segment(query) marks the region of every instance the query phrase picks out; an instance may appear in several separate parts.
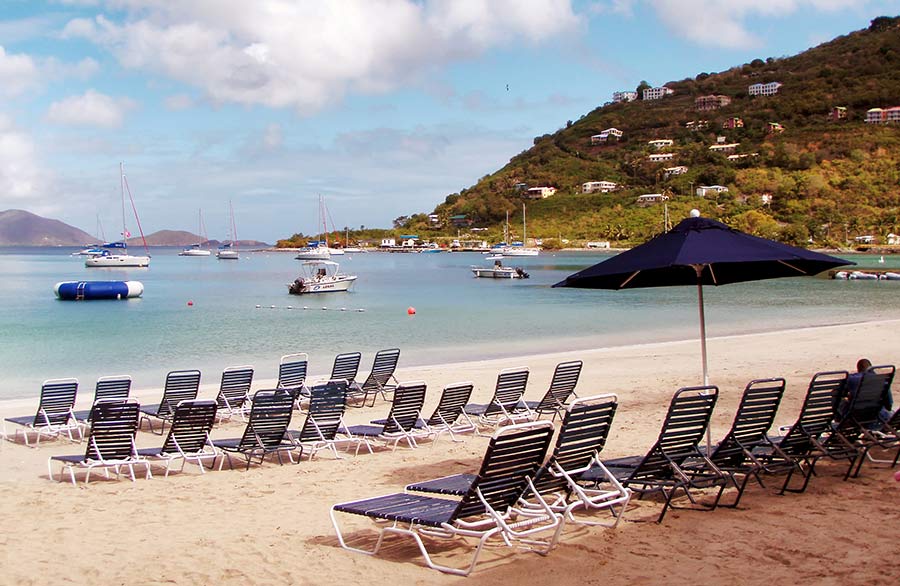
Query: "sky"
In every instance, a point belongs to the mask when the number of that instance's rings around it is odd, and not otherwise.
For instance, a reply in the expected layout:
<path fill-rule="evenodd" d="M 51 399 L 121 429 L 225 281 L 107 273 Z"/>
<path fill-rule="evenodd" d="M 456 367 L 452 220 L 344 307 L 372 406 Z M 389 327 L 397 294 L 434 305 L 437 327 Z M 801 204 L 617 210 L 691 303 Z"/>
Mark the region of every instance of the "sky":
<path fill-rule="evenodd" d="M 390 227 L 395 217 L 430 211 L 448 195 L 473 184 L 531 146 L 534 137 L 553 132 L 608 101 L 615 90 L 633 90 L 643 79 L 653 85 L 723 70 L 759 58 L 788 56 L 868 25 L 873 17 L 900 15 L 900 0 L 292 0 L 0 0 L 0 209 L 24 209 L 98 234 L 98 219 L 107 240 L 123 232 L 119 167 L 122 162 L 144 233 L 165 229 L 198 231 L 198 209 L 210 238 L 227 238 L 227 208 L 231 200 L 239 237 L 271 242 L 298 232 L 314 234 L 320 230 L 318 198 L 324 196 L 330 218 L 328 228 Z M 134 236 L 138 229 L 130 211 L 124 223 Z"/>

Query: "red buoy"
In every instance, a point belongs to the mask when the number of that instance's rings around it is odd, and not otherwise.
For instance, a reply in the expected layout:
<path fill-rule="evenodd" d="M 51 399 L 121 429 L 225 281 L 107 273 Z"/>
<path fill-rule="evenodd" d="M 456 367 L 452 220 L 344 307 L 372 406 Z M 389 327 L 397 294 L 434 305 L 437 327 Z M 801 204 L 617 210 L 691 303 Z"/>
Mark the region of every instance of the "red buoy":
<path fill-rule="evenodd" d="M 194 301 L 190 300 L 187 302 L 187 306 L 191 307 L 193 306 L 193 302 Z"/>
<path fill-rule="evenodd" d="M 416 313 L 416 309 L 413 307 L 409 307 L 407 310 L 408 315 L 415 315 Z"/>

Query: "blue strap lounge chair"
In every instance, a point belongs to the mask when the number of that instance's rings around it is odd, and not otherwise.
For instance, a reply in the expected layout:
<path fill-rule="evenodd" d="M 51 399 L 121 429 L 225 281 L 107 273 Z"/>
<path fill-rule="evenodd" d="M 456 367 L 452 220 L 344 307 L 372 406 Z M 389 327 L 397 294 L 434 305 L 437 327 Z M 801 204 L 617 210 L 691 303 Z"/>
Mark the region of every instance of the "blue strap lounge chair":
<path fill-rule="evenodd" d="M 197 398 L 202 373 L 198 370 L 184 370 L 182 371 L 172 371 L 167 374 L 162 398 L 159 404 L 142 405 L 141 410 L 142 414 L 141 424 L 146 421 L 151 432 L 155 433 L 153 425 L 153 419 L 158 419 L 161 423 L 159 435 L 164 433 L 166 423 L 173 419 L 175 407 L 182 401 L 193 400 Z"/>
<path fill-rule="evenodd" d="M 49 477 L 53 479 L 52 462 L 62 462 L 62 469 L 58 480 L 62 481 L 64 471 L 68 471 L 73 487 L 76 483 L 75 470 L 86 470 L 84 482 L 89 482 L 91 473 L 95 468 L 103 469 L 108 479 L 110 467 L 116 472 L 117 479 L 122 469 L 128 469 L 131 480 L 135 480 L 134 466 L 139 465 L 144 466 L 146 479 L 152 478 L 149 463 L 137 455 L 134 443 L 134 438 L 138 427 L 139 405 L 134 399 L 107 399 L 98 401 L 95 407 L 85 455 L 65 455 L 51 456 L 48 460 Z"/>
<path fill-rule="evenodd" d="M 613 460 L 603 462 L 604 466 L 592 468 L 581 475 L 579 481 L 583 483 L 606 483 L 611 476 L 642 497 L 649 494 L 661 494 L 665 504 L 656 522 L 662 522 L 669 508 L 676 508 L 672 501 L 680 490 L 697 509 L 710 510 L 716 508 L 727 481 L 725 475 L 714 466 L 698 445 L 704 438 L 718 395 L 718 388 L 714 386 L 681 388 L 673 397 L 657 441 L 635 466 L 619 465 Z M 708 505 L 697 502 L 690 490 L 711 487 L 718 487 L 714 502 Z M 693 465 L 688 469 L 684 465 L 689 458 Z"/>
<path fill-rule="evenodd" d="M 340 545 L 347 550 L 370 555 L 378 554 L 386 535 L 393 534 L 413 538 L 429 567 L 447 573 L 466 576 L 473 571 L 485 543 L 493 537 L 499 537 L 508 547 L 523 546 L 542 554 L 547 554 L 555 544 L 562 526 L 562 517 L 547 507 L 539 514 L 533 510 L 524 515 L 517 507 L 520 498 L 531 485 L 531 480 L 545 458 L 554 430 L 552 423 L 543 421 L 506 426 L 492 436 L 480 469 L 461 498 L 452 499 L 406 492 L 333 505 L 331 517 Z M 465 567 L 453 567 L 435 562 L 428 550 L 426 540 L 453 539 L 457 537 L 471 537 L 478 540 L 472 559 Z M 375 521 L 379 529 L 377 541 L 370 551 L 349 544 L 338 520 L 338 513 L 367 517 Z M 549 538 L 537 539 L 540 533 L 550 532 Z"/>
<path fill-rule="evenodd" d="M 493 396 L 488 404 L 470 404 L 465 407 L 465 411 L 468 415 L 477 417 L 480 426 L 492 428 L 502 424 L 513 423 L 530 419 L 533 414 L 522 399 L 526 389 L 529 375 L 529 369 L 525 367 L 503 369 L 498 376 Z"/>
<path fill-rule="evenodd" d="M 834 411 L 835 397 L 841 395 L 848 379 L 848 373 L 844 371 L 818 372 L 811 378 L 798 419 L 779 437 L 769 437 L 766 442 L 754 448 L 752 452 L 765 474 L 787 474 L 779 493 L 805 491 L 814 472 L 816 464 L 826 453 L 820 448 L 823 435 L 830 432 Z M 790 486 L 793 475 L 799 473 L 803 479 L 800 486 Z"/>
<path fill-rule="evenodd" d="M 338 431 L 343 427 L 343 417 L 346 405 L 347 383 L 343 379 L 312 386 L 310 390 L 310 398 L 307 412 L 303 427 L 299 430 L 288 430 L 287 436 L 300 451 L 300 459 L 307 450 L 310 461 L 320 449 L 330 449 L 337 460 L 341 458 L 337 451 L 337 444 L 349 442 L 358 444 L 363 443 L 371 450 L 365 438 L 337 438 Z"/>
<path fill-rule="evenodd" d="M 390 445 L 395 449 L 400 441 L 405 441 L 412 448 L 418 447 L 415 437 L 418 433 L 416 428 L 424 402 L 426 391 L 426 385 L 424 381 L 413 381 L 400 384 L 395 391 L 389 415 L 382 424 L 376 423 L 365 425 L 357 425 L 341 428 L 340 433 L 351 439 L 370 438 L 376 439 Z M 357 454 L 360 446 L 364 443 L 357 443 Z"/>
<path fill-rule="evenodd" d="M 242 421 L 246 421 L 246 416 L 250 408 L 250 393 L 254 372 L 253 366 L 238 366 L 225 368 L 222 375 L 218 394 L 216 400 L 217 409 L 216 416 L 218 420 L 229 420 L 236 415 L 240 417 Z"/>
<path fill-rule="evenodd" d="M 576 396 L 575 391 L 583 365 L 581 360 L 559 363 L 555 369 L 548 390 L 540 401 L 526 401 L 526 405 L 535 413 L 538 418 L 544 415 L 551 414 L 551 421 L 565 412 L 568 402 L 572 396 Z"/>
<path fill-rule="evenodd" d="M 787 383 L 784 378 L 755 379 L 746 386 L 729 432 L 725 436 L 712 450 L 708 458 L 719 471 L 723 472 L 737 491 L 733 502 L 726 505 L 720 502 L 720 506 L 737 507 L 750 478 L 756 478 L 759 483 L 763 485 L 759 475 L 763 468 L 763 463 L 752 454 L 755 449 L 768 443 L 768 433 L 773 423 Z M 689 469 L 692 465 L 688 462 L 684 467 Z M 700 467 L 704 466 L 705 462 L 700 462 Z"/>
<path fill-rule="evenodd" d="M 294 399 L 288 391 L 281 389 L 257 391 L 254 396 L 248 422 L 241 438 L 213 440 L 213 445 L 224 452 L 225 457 L 220 461 L 219 470 L 226 460 L 233 469 L 231 453 L 239 454 L 246 459 L 247 470 L 255 457 L 262 464 L 267 455 L 276 454 L 280 464 L 283 464 L 282 453 L 286 453 L 289 460 L 294 463 L 290 452 L 296 448 L 285 435 L 293 413 Z"/>
<path fill-rule="evenodd" d="M 562 515 L 564 520 L 590 525 L 601 524 L 616 527 L 630 499 L 631 493 L 612 475 L 607 475 L 612 488 L 603 490 L 587 488 L 578 483 L 581 474 L 595 467 L 605 470 L 598 457 L 605 445 L 618 404 L 616 395 L 606 394 L 574 400 L 566 409 L 554 449 L 547 461 L 536 473 L 533 480 L 533 486 L 540 498 L 535 507 L 540 511 L 546 502 L 550 508 Z M 464 495 L 476 477 L 472 474 L 459 474 L 409 485 L 405 488 L 410 491 L 458 495 Z M 604 509 L 614 516 L 611 524 L 581 519 L 574 516 L 574 511 L 579 509 L 592 510 Z M 532 495 L 525 493 L 525 499 Z"/>
<path fill-rule="evenodd" d="M 300 397 L 308 392 L 305 385 L 308 372 L 308 355 L 305 353 L 295 353 L 287 355 L 281 357 L 279 364 L 276 388 L 289 391 L 295 401 L 295 405 L 298 409 Z"/>
<path fill-rule="evenodd" d="M 105 399 L 125 399 L 129 397 L 132 384 L 132 380 L 130 376 L 126 375 L 101 376 L 96 383 L 93 403 Z M 90 424 L 92 409 L 74 412 L 74 416 L 76 420 L 85 424 Z"/>
<path fill-rule="evenodd" d="M 35 415 L 6 418 L 4 422 L 4 437 L 16 442 L 21 432 L 25 445 L 34 447 L 38 445 L 42 437 L 57 437 L 64 432 L 70 441 L 76 441 L 72 433 L 77 433 L 79 442 L 82 438 L 81 427 L 74 415 L 73 407 L 75 403 L 78 387 L 78 380 L 73 378 L 45 380 L 42 386 L 38 409 Z M 6 430 L 6 422 L 18 425 L 11 436 Z M 33 446 L 29 440 L 29 433 L 35 434 Z"/>
<path fill-rule="evenodd" d="M 354 399 L 361 398 L 356 407 L 373 406 L 378 395 L 387 402 L 387 394 L 395 391 L 398 382 L 394 376 L 401 351 L 397 348 L 378 351 L 375 356 L 372 368 L 364 382 L 360 384 L 356 382 L 351 383 L 349 396 Z M 370 405 L 368 401 L 370 395 L 371 399 Z"/>
<path fill-rule="evenodd" d="M 181 460 L 181 472 L 188 461 L 194 461 L 203 474 L 205 466 L 204 462 L 208 462 L 211 470 L 219 453 L 210 440 L 209 434 L 216 419 L 217 405 L 215 401 L 205 400 L 187 400 L 179 403 L 175 408 L 168 435 L 160 448 L 145 448 L 137 450 L 138 456 L 158 462 L 164 462 L 166 466 L 165 477 L 168 477 L 172 462 Z"/>

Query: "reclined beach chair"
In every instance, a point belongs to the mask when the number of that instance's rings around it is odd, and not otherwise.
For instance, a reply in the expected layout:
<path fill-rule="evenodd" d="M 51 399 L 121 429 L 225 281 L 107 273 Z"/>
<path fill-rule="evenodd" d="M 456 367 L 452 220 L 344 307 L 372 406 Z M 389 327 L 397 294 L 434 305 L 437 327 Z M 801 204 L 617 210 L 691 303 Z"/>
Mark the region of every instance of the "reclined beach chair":
<path fill-rule="evenodd" d="M 91 429 L 84 455 L 65 455 L 51 456 L 48 460 L 48 476 L 53 479 L 52 462 L 62 462 L 59 481 L 63 481 L 63 471 L 68 471 L 72 485 L 76 485 L 75 469 L 86 469 L 84 483 L 89 482 L 92 469 L 102 468 L 109 479 L 109 468 L 115 469 L 117 479 L 122 468 L 128 469 L 131 480 L 135 480 L 134 466 L 141 465 L 145 467 L 145 478 L 152 478 L 149 463 L 136 454 L 134 439 L 138 427 L 139 405 L 134 399 L 105 399 L 97 402 L 94 408 Z"/>
<path fill-rule="evenodd" d="M 466 576 L 474 569 L 483 546 L 491 537 L 498 536 L 510 547 L 523 546 L 542 554 L 547 554 L 555 544 L 562 525 L 562 517 L 546 507 L 541 515 L 532 510 L 525 516 L 516 507 L 518 500 L 531 485 L 531 478 L 541 465 L 553 435 L 553 424 L 546 421 L 507 426 L 492 436 L 479 471 L 461 499 L 440 498 L 407 492 L 333 505 L 331 517 L 340 545 L 347 550 L 370 555 L 378 554 L 387 533 L 410 537 L 416 542 L 429 567 L 443 572 Z M 436 563 L 426 547 L 426 539 L 453 539 L 458 537 L 470 537 L 478 540 L 471 562 L 465 567 L 456 568 Z M 374 520 L 379 528 L 377 541 L 370 551 L 349 545 L 339 524 L 337 513 L 363 516 Z M 551 532 L 548 538 L 538 540 L 538 534 Z"/>
<path fill-rule="evenodd" d="M 859 475 L 861 467 L 871 449 L 885 444 L 873 431 L 883 427 L 883 422 L 878 418 L 884 402 L 884 398 L 890 391 L 895 372 L 894 366 L 893 365 L 874 366 L 862 374 L 858 389 L 852 398 L 846 416 L 840 419 L 830 437 L 823 442 L 824 449 L 828 450 L 835 446 L 855 449 L 855 455 L 844 477 L 845 480 Z"/>
<path fill-rule="evenodd" d="M 657 441 L 635 467 L 627 466 L 630 458 L 604 461 L 605 470 L 594 467 L 582 474 L 578 481 L 585 483 L 603 483 L 612 475 L 641 498 L 648 494 L 660 493 L 664 499 L 664 506 L 656 522 L 662 522 L 669 508 L 677 508 L 671 503 L 678 491 L 682 491 L 696 509 L 711 510 L 716 507 L 727 482 L 725 475 L 716 468 L 699 447 L 699 443 L 703 440 L 718 394 L 718 388 L 713 386 L 683 388 L 675 392 Z M 690 491 L 716 485 L 718 489 L 714 502 L 710 505 L 699 504 Z M 690 458 L 693 462 L 690 469 L 683 468 L 684 462 Z"/>
<path fill-rule="evenodd" d="M 39 445 L 41 437 L 56 437 L 65 432 L 70 441 L 74 441 L 73 432 L 78 433 L 78 442 L 83 438 L 81 427 L 74 415 L 73 408 L 75 403 L 78 386 L 78 380 L 73 378 L 47 380 L 42 384 L 39 405 L 35 415 L 5 418 L 3 434 L 5 438 L 15 442 L 21 432 L 25 445 L 32 447 L 29 441 L 29 433 L 36 433 L 35 446 Z M 6 429 L 6 421 L 22 427 L 15 429 L 11 438 Z"/>
<path fill-rule="evenodd" d="M 166 466 L 165 477 L 168 477 L 172 462 L 180 459 L 182 463 L 179 471 L 183 471 L 185 464 L 189 461 L 194 461 L 199 467 L 201 474 L 204 473 L 205 461 L 209 461 L 209 468 L 212 469 L 218 454 L 208 435 L 215 421 L 217 412 L 217 405 L 215 401 L 203 400 L 189 400 L 180 402 L 175 408 L 168 435 L 161 448 L 142 448 L 137 451 L 138 456 L 159 462 L 164 462 Z"/>
<path fill-rule="evenodd" d="M 729 432 L 713 449 L 709 459 L 719 471 L 723 472 L 737 491 L 734 501 L 726 506 L 720 502 L 720 506 L 737 507 L 750 478 L 754 477 L 762 484 L 759 474 L 764 465 L 752 454 L 754 449 L 768 444 L 768 433 L 774 421 L 777 410 L 784 393 L 786 382 L 784 378 L 755 379 L 746 386 Z M 689 469 L 691 465 L 689 460 L 684 467 Z"/>
<path fill-rule="evenodd" d="M 282 453 L 287 453 L 288 458 L 293 464 L 293 459 L 290 453 L 296 446 L 285 437 L 293 412 L 294 400 L 289 391 L 282 389 L 257 391 L 253 397 L 250 415 L 242 437 L 226 439 L 214 440 L 213 445 L 222 451 L 226 457 L 220 461 L 220 471 L 226 458 L 232 470 L 234 466 L 229 452 L 239 454 L 245 458 L 248 470 L 253 459 L 257 457 L 261 465 L 266 456 L 273 453 L 277 455 L 279 463 L 283 464 Z"/>
<path fill-rule="evenodd" d="M 307 393 L 305 385 L 308 368 L 308 356 L 305 352 L 286 355 L 281 357 L 279 365 L 276 388 L 289 391 L 295 401 L 296 406 L 299 410 L 299 402 L 301 395 Z"/>
<path fill-rule="evenodd" d="M 421 429 L 435 441 L 444 433 L 448 433 L 453 441 L 463 441 L 456 438 L 457 434 L 477 432 L 477 427 L 475 423 L 464 410 L 470 398 L 474 385 L 470 382 L 461 382 L 445 386 L 438 404 L 430 417 L 426 420 L 420 421 L 416 429 Z"/>
<path fill-rule="evenodd" d="M 358 373 L 361 360 L 361 352 L 346 353 L 338 354 L 335 358 L 330 376 L 328 380 L 346 380 L 348 384 L 348 389 L 357 384 L 355 379 Z"/>
<path fill-rule="evenodd" d="M 398 382 L 394 376 L 401 351 L 397 348 L 378 351 L 375 356 L 373 366 L 365 381 L 361 384 L 355 382 L 351 383 L 349 394 L 350 398 L 362 398 L 361 402 L 355 406 L 362 407 L 366 406 L 369 396 L 373 397 L 370 406 L 374 406 L 375 400 L 379 394 L 387 402 L 387 393 L 395 391 Z M 392 379 L 395 384 L 390 384 Z"/>
<path fill-rule="evenodd" d="M 117 375 L 113 376 L 104 376 L 97 379 L 93 404 L 100 400 L 109 399 L 124 399 L 129 398 L 132 381 L 131 377 L 127 375 Z M 74 411 L 74 418 L 83 424 L 90 424 L 92 409 Z"/>
<path fill-rule="evenodd" d="M 601 472 L 606 469 L 599 459 L 599 454 L 605 445 L 617 407 L 617 398 L 613 393 L 574 400 L 567 408 L 553 452 L 547 461 L 536 473 L 533 480 L 533 485 L 541 499 L 536 507 L 540 510 L 545 504 L 568 520 L 581 524 L 592 525 L 602 524 L 615 527 L 626 509 L 631 493 L 613 475 L 606 473 L 607 479 L 614 486 L 608 490 L 589 489 L 577 483 L 581 474 L 596 466 Z M 469 489 L 476 476 L 471 474 L 459 474 L 429 481 L 411 484 L 405 488 L 410 491 L 462 495 Z M 572 512 L 581 508 L 588 510 L 605 509 L 613 515 L 614 521 L 610 524 L 577 519 Z M 523 500 L 527 500 L 531 495 L 527 490 Z"/>
<path fill-rule="evenodd" d="M 167 374 L 162 400 L 157 404 L 143 405 L 141 409 L 142 415 L 140 422 L 141 426 L 146 420 L 151 433 L 156 433 L 153 426 L 153 419 L 158 419 L 161 423 L 159 435 L 164 433 L 166 422 L 172 420 L 175 408 L 180 401 L 194 400 L 198 396 L 201 374 L 200 370 L 185 370 L 183 371 L 172 371 Z"/>
<path fill-rule="evenodd" d="M 888 452 L 896 447 L 896 452 L 893 459 L 889 458 L 876 458 L 872 456 L 871 451 L 867 454 L 867 458 L 871 461 L 877 463 L 885 463 L 890 464 L 891 468 L 895 467 L 900 459 L 900 407 L 894 411 L 889 421 L 885 422 L 877 429 L 872 432 L 879 449 Z"/>
<path fill-rule="evenodd" d="M 761 470 L 768 474 L 787 474 L 779 493 L 805 491 L 812 476 L 817 462 L 825 453 L 819 449 L 821 435 L 830 431 L 833 414 L 834 397 L 842 392 L 848 377 L 847 371 L 830 371 L 817 373 L 812 377 L 798 418 L 781 437 L 769 438 L 768 441 L 754 448 L 752 454 L 761 465 Z M 794 473 L 799 473 L 803 478 L 802 486 L 791 488 L 790 483 Z"/>
<path fill-rule="evenodd" d="M 224 369 L 221 379 L 219 391 L 216 400 L 217 409 L 216 416 L 218 420 L 229 420 L 235 415 L 239 415 L 242 421 L 246 421 L 246 415 L 250 409 L 250 393 L 254 371 L 253 366 L 237 366 Z"/>
<path fill-rule="evenodd" d="M 413 381 L 400 384 L 394 392 L 394 397 L 389 414 L 382 424 L 376 423 L 364 425 L 345 426 L 340 429 L 339 433 L 353 439 L 366 438 L 373 438 L 388 444 L 392 444 L 394 451 L 400 441 L 406 441 L 410 448 L 418 447 L 415 437 L 417 433 L 416 427 L 424 402 L 426 390 L 426 385 L 424 381 Z M 357 444 L 357 453 L 361 444 Z"/>
<path fill-rule="evenodd" d="M 310 461 L 320 449 L 330 449 L 336 459 L 342 459 L 337 450 L 337 445 L 343 443 L 357 443 L 357 452 L 360 443 L 365 445 L 373 453 L 366 438 L 337 438 L 338 431 L 343 427 L 343 415 L 346 407 L 347 383 L 344 379 L 311 386 L 309 403 L 303 427 L 299 430 L 288 430 L 287 437 L 300 451 L 300 460 L 306 450 L 308 451 Z"/>
<path fill-rule="evenodd" d="M 547 414 L 551 414 L 551 421 L 565 412 L 570 397 L 575 396 L 575 389 L 584 363 L 579 360 L 560 363 L 556 366 L 548 391 L 540 401 L 526 401 L 526 405 L 539 417 Z"/>
<path fill-rule="evenodd" d="M 530 371 L 525 367 L 505 369 L 499 373 L 493 397 L 488 404 L 467 404 L 464 410 L 467 415 L 477 417 L 479 425 L 485 427 L 494 427 L 498 425 L 531 419 L 531 411 L 522 400 L 526 387 Z"/>

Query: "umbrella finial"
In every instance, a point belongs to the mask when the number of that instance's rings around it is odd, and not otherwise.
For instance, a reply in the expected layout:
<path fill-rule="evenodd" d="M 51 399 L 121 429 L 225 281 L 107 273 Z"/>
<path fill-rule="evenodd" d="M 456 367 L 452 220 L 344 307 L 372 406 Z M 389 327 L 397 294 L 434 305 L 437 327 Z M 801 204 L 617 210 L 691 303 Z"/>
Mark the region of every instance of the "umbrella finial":
<path fill-rule="evenodd" d="M 697 209 L 692 209 L 690 212 L 690 217 L 695 218 L 701 217 L 700 216 L 700 211 Z"/>

